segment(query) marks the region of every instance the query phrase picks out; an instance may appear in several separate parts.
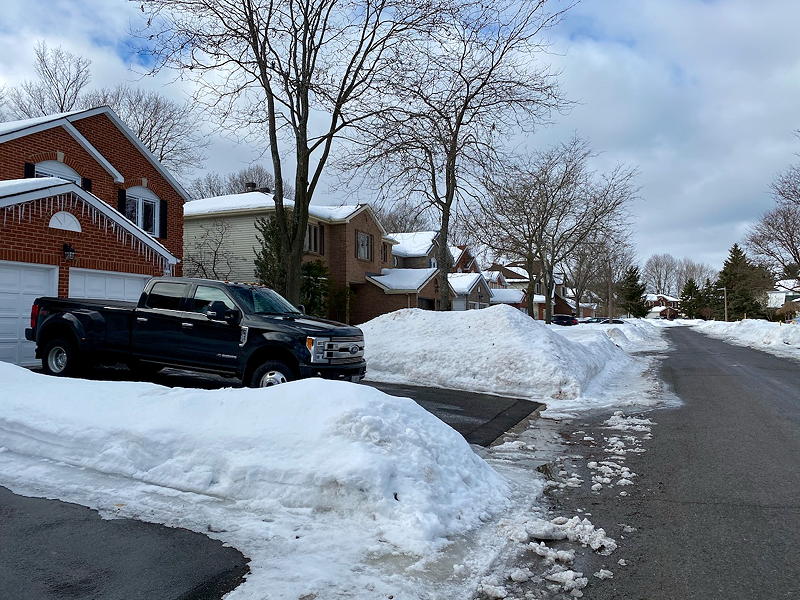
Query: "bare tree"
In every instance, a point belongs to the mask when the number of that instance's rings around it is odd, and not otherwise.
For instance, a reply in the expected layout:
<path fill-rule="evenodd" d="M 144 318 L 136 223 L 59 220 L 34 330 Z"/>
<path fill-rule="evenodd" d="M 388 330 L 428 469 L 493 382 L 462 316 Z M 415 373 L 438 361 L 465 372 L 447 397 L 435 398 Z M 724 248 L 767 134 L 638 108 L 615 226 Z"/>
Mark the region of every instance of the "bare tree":
<path fill-rule="evenodd" d="M 591 237 L 619 231 L 627 221 L 627 206 L 636 193 L 633 183 L 635 171 L 620 165 L 605 175 L 589 170 L 588 161 L 592 154 L 585 142 L 576 137 L 568 142 L 542 152 L 527 161 L 506 166 L 502 171 L 489 174 L 486 199 L 479 201 L 480 211 L 473 215 L 474 224 L 471 228 L 480 241 L 500 254 L 519 259 L 531 276 L 528 293 L 530 314 L 532 314 L 533 273 L 540 271 L 546 303 L 546 322 L 551 322 L 555 267 L 565 263 L 572 254 Z"/>
<path fill-rule="evenodd" d="M 210 144 L 201 131 L 202 121 L 200 113 L 189 103 L 179 103 L 169 99 L 156 92 L 121 84 L 111 88 L 103 88 L 85 93 L 80 99 L 80 107 L 87 108 L 107 105 L 113 109 L 133 132 L 162 164 L 174 172 L 181 174 L 201 165 L 204 159 L 203 151 Z"/>
<path fill-rule="evenodd" d="M 543 31 L 555 23 L 563 11 L 547 12 L 547 0 L 520 3 L 507 0 L 491 3 L 465 3 L 455 8 L 442 26 L 411 53 L 401 57 L 395 63 L 390 92 L 396 103 L 396 109 L 365 124 L 359 130 L 357 154 L 347 165 L 359 167 L 372 180 L 382 182 L 382 190 L 400 197 L 412 197 L 438 212 L 440 246 L 436 257 L 440 270 L 440 309 L 450 308 L 449 286 L 446 279 L 452 260 L 449 250 L 451 220 L 459 202 L 479 185 L 474 177 L 488 163 L 497 157 L 498 148 L 512 132 L 529 131 L 564 103 L 556 84 L 555 76 L 537 63 L 536 58 L 543 49 L 540 37 Z"/>
<path fill-rule="evenodd" d="M 91 77 L 90 69 L 91 61 L 86 58 L 72 54 L 61 47 L 50 48 L 44 41 L 39 41 L 35 47 L 34 70 L 38 79 L 25 81 L 20 85 L 7 91 L 6 113 L 13 118 L 21 119 L 66 112 L 79 108 L 79 101 L 83 90 L 89 84 Z"/>
<path fill-rule="evenodd" d="M 166 66 L 180 69 L 200 86 L 196 100 L 213 109 L 221 124 L 238 129 L 246 128 L 271 157 L 275 188 L 274 195 L 282 265 L 286 282 L 284 291 L 289 301 L 298 302 L 300 294 L 302 253 L 310 203 L 329 162 L 334 141 L 353 125 L 384 109 L 389 67 L 408 50 L 410 39 L 431 22 L 438 10 L 427 0 L 149 0 L 143 4 L 149 26 L 141 33 L 157 58 L 156 70 Z M 288 167 L 294 167 L 294 208 L 289 212 L 284 206 Z"/>
<path fill-rule="evenodd" d="M 644 266 L 642 273 L 642 277 L 647 287 L 649 293 L 675 295 L 676 278 L 679 266 L 678 260 L 670 254 L 666 253 L 656 254 L 649 257 Z"/>
<path fill-rule="evenodd" d="M 188 187 L 189 192 L 194 199 L 241 193 L 247 191 L 247 184 L 254 184 L 257 190 L 273 190 L 274 180 L 270 171 L 262 165 L 253 164 L 223 176 L 215 172 L 208 173 L 201 177 L 194 179 Z"/>
<path fill-rule="evenodd" d="M 617 315 L 617 303 L 618 287 L 629 267 L 635 264 L 635 251 L 626 237 L 619 239 L 608 238 L 603 240 L 596 248 L 597 255 L 596 257 L 599 267 L 589 285 L 589 289 L 598 297 L 608 318 L 612 318 Z"/>
<path fill-rule="evenodd" d="M 680 296 L 687 282 L 692 279 L 696 282 L 702 282 L 708 279 L 714 280 L 718 271 L 708 264 L 692 261 L 694 260 L 688 258 L 684 258 L 677 261 L 674 288 L 675 296 Z"/>
<path fill-rule="evenodd" d="M 415 204 L 406 199 L 393 202 L 379 201 L 373 204 L 376 215 L 387 232 L 403 232 L 426 231 L 433 227 L 432 221 L 424 207 Z"/>
<path fill-rule="evenodd" d="M 233 272 L 238 259 L 229 247 L 230 229 L 230 224 L 222 220 L 216 220 L 211 223 L 201 225 L 201 232 L 188 242 L 184 258 L 184 274 L 189 277 L 199 277 L 220 280 L 227 280 Z"/>

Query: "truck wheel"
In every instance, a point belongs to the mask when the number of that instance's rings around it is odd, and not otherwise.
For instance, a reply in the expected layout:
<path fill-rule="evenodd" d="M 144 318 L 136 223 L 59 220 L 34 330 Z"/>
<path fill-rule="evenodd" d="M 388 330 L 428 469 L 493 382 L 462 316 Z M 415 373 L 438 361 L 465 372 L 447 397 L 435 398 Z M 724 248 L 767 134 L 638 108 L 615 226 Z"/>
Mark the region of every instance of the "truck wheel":
<path fill-rule="evenodd" d="M 270 387 L 291 381 L 293 377 L 292 371 L 284 362 L 271 360 L 263 363 L 255 369 L 246 385 L 253 388 Z"/>
<path fill-rule="evenodd" d="M 67 376 L 75 374 L 79 368 L 79 358 L 76 345 L 71 341 L 65 338 L 54 338 L 45 344 L 42 356 L 42 364 L 44 372 L 50 375 L 59 376 Z"/>

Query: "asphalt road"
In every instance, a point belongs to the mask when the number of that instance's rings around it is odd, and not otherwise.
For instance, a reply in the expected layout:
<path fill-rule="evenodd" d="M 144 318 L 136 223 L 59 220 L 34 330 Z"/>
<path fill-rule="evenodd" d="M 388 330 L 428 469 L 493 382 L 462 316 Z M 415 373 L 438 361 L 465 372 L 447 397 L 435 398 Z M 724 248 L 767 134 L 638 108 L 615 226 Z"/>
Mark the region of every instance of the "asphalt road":
<path fill-rule="evenodd" d="M 679 408 L 659 410 L 646 415 L 658 423 L 653 429 L 653 439 L 644 443 L 645 453 L 628 457 L 627 465 L 639 475 L 627 498 L 618 497 L 618 489 L 604 489 L 598 497 L 585 490 L 563 497 L 561 510 L 582 508 L 592 511 L 593 521 L 618 537 L 621 522 L 638 529 L 620 541 L 620 548 L 607 559 L 589 555 L 581 570 L 592 572 L 604 563 L 614 570 L 614 578 L 601 583 L 594 580 L 586 595 L 594 600 L 779 600 L 800 599 L 800 363 L 710 338 L 687 328 L 672 328 L 668 334 L 675 347 L 662 364 L 662 376 L 685 404 Z M 590 423 L 599 431 L 603 416 Z M 615 564 L 619 557 L 628 561 L 626 568 Z M 591 449 L 583 448 L 589 459 Z"/>
<path fill-rule="evenodd" d="M 238 551 L 198 533 L 127 519 L 102 520 L 97 512 L 79 505 L 37 498 L 21 497 L 0 486 L 0 599 L 17 600 L 95 599 L 110 600 L 215 600 L 238 585 L 247 571 L 247 559 Z"/>

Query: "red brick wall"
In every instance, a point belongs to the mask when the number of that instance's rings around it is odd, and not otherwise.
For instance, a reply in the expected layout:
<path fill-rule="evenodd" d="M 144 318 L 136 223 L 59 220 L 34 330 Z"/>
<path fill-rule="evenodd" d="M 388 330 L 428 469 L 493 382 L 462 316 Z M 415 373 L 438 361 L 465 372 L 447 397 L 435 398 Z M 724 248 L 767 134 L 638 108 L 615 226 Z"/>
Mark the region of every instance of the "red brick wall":
<path fill-rule="evenodd" d="M 81 207 L 65 209 L 76 217 L 81 224 L 82 232 L 72 232 L 48 227 L 51 215 L 62 210 L 57 207 L 49 207 L 45 199 L 25 204 L 25 216 L 20 223 L 17 218 L 12 219 L 12 212 L 0 208 L 0 260 L 56 265 L 60 267 L 58 296 L 66 297 L 68 292 L 68 267 L 137 273 L 158 276 L 163 275 L 163 271 L 157 262 L 148 260 L 128 244 L 121 243 L 111 231 L 105 231 L 102 223 L 98 227 L 88 215 L 81 216 Z M 75 260 L 65 261 L 63 254 L 63 243 L 69 243 L 77 252 Z"/>
<path fill-rule="evenodd" d="M 379 274 L 382 268 L 390 268 L 392 264 L 391 250 L 388 251 L 387 261 L 382 261 L 382 233 L 378 225 L 368 212 L 364 211 L 345 224 L 327 225 L 326 230 L 326 251 L 332 279 L 342 285 L 349 283 L 359 284 L 364 283 L 366 274 Z M 371 262 L 356 258 L 356 231 L 362 231 L 372 235 L 373 247 L 373 256 Z"/>
<path fill-rule="evenodd" d="M 386 294 L 380 287 L 368 282 L 363 284 L 352 286 L 353 293 L 350 306 L 350 322 L 357 325 L 363 323 L 383 314 L 404 308 L 417 308 L 417 294 Z"/>
<path fill-rule="evenodd" d="M 77 130 L 125 177 L 125 183 L 121 186 L 115 183 L 112 176 L 70 135 L 62 127 L 56 127 L 0 144 L 0 179 L 21 179 L 24 175 L 24 164 L 57 159 L 57 152 L 64 152 L 64 163 L 76 170 L 81 176 L 92 180 L 92 193 L 113 207 L 117 209 L 117 188 L 142 185 L 142 178 L 147 178 L 147 187 L 168 204 L 168 224 L 167 239 L 158 239 L 171 253 L 180 259 L 183 253 L 183 200 L 166 180 L 125 136 L 113 124 L 106 115 L 98 115 L 73 122 Z"/>

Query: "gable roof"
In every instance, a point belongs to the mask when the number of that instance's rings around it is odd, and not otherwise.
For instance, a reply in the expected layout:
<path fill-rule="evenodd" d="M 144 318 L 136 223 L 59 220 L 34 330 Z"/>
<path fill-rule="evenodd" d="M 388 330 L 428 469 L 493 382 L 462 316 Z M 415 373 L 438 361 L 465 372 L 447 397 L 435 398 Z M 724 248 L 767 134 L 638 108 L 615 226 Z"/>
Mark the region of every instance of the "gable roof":
<path fill-rule="evenodd" d="M 465 272 L 467 273 L 448 273 L 448 282 L 451 288 L 456 295 L 469 295 L 480 283 L 482 280 L 486 285 L 486 281 L 481 273 Z"/>
<path fill-rule="evenodd" d="M 0 209 L 34 200 L 71 193 L 79 197 L 89 204 L 106 217 L 161 256 L 170 264 L 177 264 L 179 260 L 157 240 L 129 220 L 118 211 L 93 194 L 85 190 L 73 182 L 53 177 L 0 181 Z"/>
<path fill-rule="evenodd" d="M 380 275 L 367 275 L 366 279 L 381 288 L 387 293 L 417 293 L 435 277 L 439 269 L 435 268 L 416 269 L 404 268 L 385 269 L 382 270 Z"/>
<path fill-rule="evenodd" d="M 403 258 L 418 257 L 428 256 L 435 243 L 438 232 L 434 231 L 423 231 L 419 232 L 400 232 L 387 234 L 398 242 L 392 249 L 392 254 Z"/>
<path fill-rule="evenodd" d="M 483 271 L 484 278 L 491 283 L 496 283 L 500 285 L 505 285 L 506 280 L 501 271 L 495 270 L 490 270 L 486 271 Z"/>
<path fill-rule="evenodd" d="M 113 110 L 107 106 L 92 108 L 8 122 L 0 123 L 0 143 L 5 142 L 56 127 L 62 127 L 102 165 L 114 178 L 115 182 L 124 183 L 124 178 L 98 150 L 74 127 L 73 122 L 102 114 L 106 115 L 112 122 L 168 182 L 185 201 L 190 199 L 188 194 L 177 180 L 163 166 L 143 143 L 127 126 Z"/>

